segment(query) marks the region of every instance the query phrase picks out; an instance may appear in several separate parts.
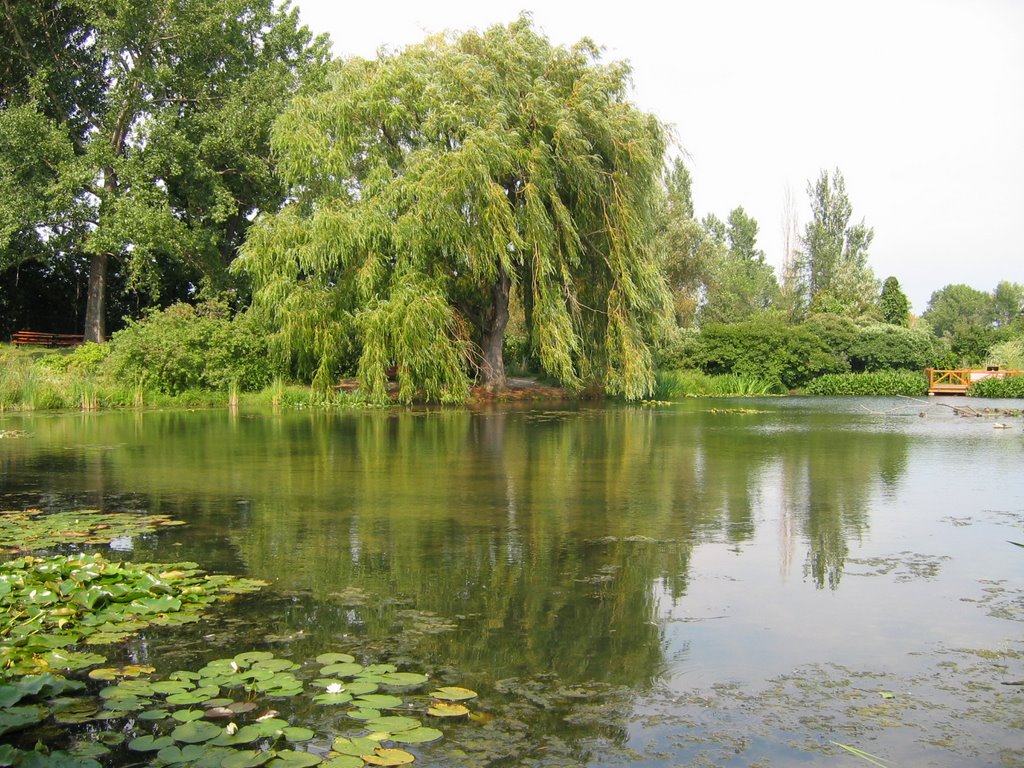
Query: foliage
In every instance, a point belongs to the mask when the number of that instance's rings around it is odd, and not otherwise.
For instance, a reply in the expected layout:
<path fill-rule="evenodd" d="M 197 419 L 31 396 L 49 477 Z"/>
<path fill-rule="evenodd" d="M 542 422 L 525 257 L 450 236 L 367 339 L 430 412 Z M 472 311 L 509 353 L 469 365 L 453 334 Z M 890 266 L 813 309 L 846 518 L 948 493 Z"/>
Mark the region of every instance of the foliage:
<path fill-rule="evenodd" d="M 901 288 L 898 279 L 891 275 L 884 281 L 879 301 L 879 306 L 883 321 L 892 325 L 905 326 L 909 325 L 910 304 L 908 298 Z"/>
<path fill-rule="evenodd" d="M 997 285 L 992 295 L 994 321 L 999 328 L 1009 327 L 1024 317 L 1024 285 L 1004 280 Z"/>
<path fill-rule="evenodd" d="M 692 356 L 693 360 L 704 372 L 714 374 L 730 373 L 758 380 L 769 381 L 786 389 L 793 389 L 801 386 L 811 379 L 826 373 L 844 371 L 845 363 L 830 350 L 820 338 L 804 328 L 789 326 L 775 320 L 724 325 L 710 325 L 703 330 Z"/>
<path fill-rule="evenodd" d="M 867 263 L 867 252 L 874 235 L 874 230 L 863 223 L 850 225 L 852 210 L 842 173 L 836 168 L 830 179 L 828 171 L 822 171 L 816 182 L 808 183 L 807 191 L 811 201 L 812 219 L 806 226 L 803 238 L 804 249 L 800 262 L 803 285 L 802 293 L 809 299 L 811 311 L 829 312 L 857 317 L 869 313 L 874 306 L 878 290 L 875 278 Z"/>
<path fill-rule="evenodd" d="M 655 360 L 658 370 L 676 370 L 696 367 L 694 354 L 698 347 L 700 340 L 700 334 L 696 329 L 676 327 L 661 337 L 655 350 Z"/>
<path fill-rule="evenodd" d="M 587 40 L 567 49 L 551 45 L 524 17 L 512 24 L 454 38 L 437 38 L 370 61 L 354 58 L 336 62 L 327 92 L 297 97 L 274 125 L 273 142 L 293 198 L 278 214 L 261 218 L 236 266 L 253 280 L 255 312 L 277 333 L 288 335 L 324 376 L 340 366 L 334 351 L 292 324 L 292 315 L 279 310 L 290 302 L 314 299 L 340 321 L 356 316 L 361 382 L 379 398 L 385 368 L 398 366 L 403 400 L 420 390 L 453 399 L 468 388 L 460 359 L 468 342 L 476 351 L 471 361 L 486 385 L 504 385 L 502 346 L 511 292 L 520 294 L 533 353 L 543 370 L 573 389 L 595 381 L 608 391 L 639 398 L 651 390 L 653 378 L 649 348 L 667 304 L 664 282 L 647 249 L 664 144 L 660 124 L 628 103 L 628 67 L 600 63 L 598 49 Z M 426 324 L 415 329 L 383 328 L 404 318 Z M 418 289 L 426 307 L 417 307 L 411 294 Z M 418 340 L 415 348 L 401 340 L 406 334 Z M 418 362 L 439 360 L 433 369 Z"/>
<path fill-rule="evenodd" d="M 209 302 L 195 307 L 185 304 L 176 304 L 165 310 L 152 312 L 143 320 L 131 323 L 124 329 L 116 333 L 112 339 L 109 366 L 116 378 L 169 394 L 179 394 L 191 389 L 227 390 L 234 383 L 240 391 L 254 391 L 268 385 L 278 370 L 268 355 L 266 342 L 246 315 L 230 318 L 224 305 Z"/>
<path fill-rule="evenodd" d="M 853 371 L 877 371 L 893 369 L 900 369 L 920 371 L 928 367 L 940 367 L 947 353 L 945 345 L 928 332 L 884 323 L 876 323 L 859 328 L 855 338 L 847 349 Z"/>
<path fill-rule="evenodd" d="M 730 374 L 710 375 L 698 371 L 686 370 L 658 371 L 656 379 L 655 397 L 660 400 L 670 400 L 688 397 L 747 397 L 762 396 L 780 393 L 776 382 Z"/>
<path fill-rule="evenodd" d="M 989 328 L 994 320 L 992 295 L 964 284 L 950 284 L 934 292 L 930 298 L 926 309 L 922 316 L 931 326 L 937 336 L 952 336 L 960 329 L 971 327 L 976 328 Z"/>
<path fill-rule="evenodd" d="M 169 5 L 132 0 L 110 4 L 75 0 L 58 4 L 32 0 L 15 4 L 16 34 L 1 37 L 10 56 L 0 72 L 0 239 L 0 266 L 30 258 L 57 265 L 73 262 L 88 273 L 86 336 L 100 342 L 105 336 L 108 279 L 144 294 L 184 297 L 190 285 L 223 282 L 225 264 L 231 260 L 255 211 L 278 206 L 284 192 L 274 175 L 269 149 L 269 125 L 298 86 L 300 74 L 313 72 L 327 55 L 326 39 L 313 43 L 296 14 L 270 0 L 187 0 Z"/>
<path fill-rule="evenodd" d="M 1018 375 L 1004 378 L 989 377 L 975 382 L 968 390 L 967 394 L 974 397 L 997 398 L 1024 398 L 1024 375 Z"/>
<path fill-rule="evenodd" d="M 756 247 L 758 223 L 746 214 L 742 207 L 737 207 L 730 214 L 724 234 L 729 246 L 711 268 L 705 295 L 705 302 L 700 311 L 701 323 L 745 322 L 753 318 L 770 307 L 779 295 L 779 288 L 772 267 L 766 262 L 764 253 Z"/>
<path fill-rule="evenodd" d="M 905 371 L 886 370 L 882 371 L 840 374 L 827 374 L 814 379 L 808 383 L 804 389 L 804 394 L 826 396 L 893 396 L 898 395 L 917 396 L 926 395 L 928 390 L 927 382 L 922 374 Z"/>
<path fill-rule="evenodd" d="M 984 364 L 998 366 L 1006 370 L 1024 370 L 1024 335 L 1016 338 L 1012 338 L 994 345 L 989 350 Z"/>
<path fill-rule="evenodd" d="M 24 552 L 28 550 L 50 549 L 62 545 L 82 545 L 107 543 L 116 537 L 141 535 L 154 532 L 160 527 L 174 526 L 184 524 L 165 515 L 127 515 L 119 513 L 108 513 L 95 510 L 74 510 L 43 515 L 40 509 L 0 511 L 0 554 Z"/>

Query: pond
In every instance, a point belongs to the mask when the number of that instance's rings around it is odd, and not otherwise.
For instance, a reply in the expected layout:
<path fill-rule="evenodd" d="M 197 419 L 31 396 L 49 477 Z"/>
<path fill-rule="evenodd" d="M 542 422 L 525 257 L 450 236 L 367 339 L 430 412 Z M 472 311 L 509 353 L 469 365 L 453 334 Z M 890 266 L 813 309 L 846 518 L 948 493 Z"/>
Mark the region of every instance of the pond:
<path fill-rule="evenodd" d="M 134 561 L 195 561 L 207 570 L 266 580 L 271 586 L 214 610 L 201 625 L 150 629 L 106 655 L 166 672 L 252 649 L 300 660 L 331 651 L 423 671 L 440 683 L 474 689 L 476 717 L 445 726 L 445 740 L 416 748 L 417 764 L 444 766 L 707 766 L 869 765 L 867 753 L 884 766 L 1024 766 L 1024 549 L 1009 542 L 1024 542 L 1024 419 L 1000 416 L 962 417 L 949 407 L 965 401 L 789 399 L 695 400 L 657 407 L 577 405 L 455 410 L 251 413 L 168 411 L 0 415 L 0 509 L 85 510 L 173 516 L 188 525 L 114 539 L 104 554 Z M 342 728 L 337 714 L 310 707 L 303 717 L 322 733 Z"/>

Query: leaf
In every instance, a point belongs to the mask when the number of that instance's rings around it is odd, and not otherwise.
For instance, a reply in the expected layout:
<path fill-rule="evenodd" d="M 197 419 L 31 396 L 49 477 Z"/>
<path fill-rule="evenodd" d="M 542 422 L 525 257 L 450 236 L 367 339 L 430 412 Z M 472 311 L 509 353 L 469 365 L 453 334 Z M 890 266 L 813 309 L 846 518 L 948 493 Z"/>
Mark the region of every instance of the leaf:
<path fill-rule="evenodd" d="M 173 729 L 171 733 L 172 738 L 176 741 L 191 744 L 195 744 L 205 742 L 220 736 L 223 731 L 221 727 L 214 724 L 200 720 L 185 723 Z"/>
<path fill-rule="evenodd" d="M 325 768 L 362 768 L 365 764 L 361 757 L 350 755 L 340 755 L 329 759 L 321 764 Z"/>
<path fill-rule="evenodd" d="M 382 694 L 366 694 L 358 697 L 355 701 L 357 706 L 365 706 L 372 709 L 390 709 L 400 707 L 403 703 L 401 698 L 392 695 Z"/>
<path fill-rule="evenodd" d="M 470 710 L 462 704 L 452 703 L 436 702 L 427 709 L 427 714 L 436 717 L 461 717 L 469 714 Z"/>
<path fill-rule="evenodd" d="M 371 765 L 384 766 L 395 766 L 407 764 L 412 762 L 416 759 L 412 754 L 400 749 L 382 749 L 377 750 L 373 755 L 363 755 L 362 758 L 365 762 Z"/>
<path fill-rule="evenodd" d="M 385 684 L 397 686 L 414 686 L 421 685 L 427 682 L 429 678 L 425 674 L 406 672 L 395 672 L 382 675 L 378 678 Z"/>
<path fill-rule="evenodd" d="M 430 693 L 429 695 L 437 699 L 448 701 L 461 701 L 471 699 L 477 697 L 477 693 L 469 689 L 458 687 L 444 687 Z"/>
<path fill-rule="evenodd" d="M 322 762 L 322 758 L 312 753 L 301 751 L 281 750 L 276 753 L 275 759 L 268 763 L 268 768 L 307 768 L 318 764 Z"/>
<path fill-rule="evenodd" d="M 270 751 L 246 750 L 235 750 L 232 754 L 225 758 L 221 763 L 221 768 L 255 768 L 265 763 L 274 756 L 274 752 Z"/>
<path fill-rule="evenodd" d="M 340 663 L 354 663 L 356 658 L 349 654 L 343 653 L 325 653 L 316 657 L 315 661 L 322 665 L 328 665 Z"/>
<path fill-rule="evenodd" d="M 147 751 L 157 751 L 173 745 L 175 740 L 168 736 L 162 736 L 144 735 L 131 740 L 127 745 L 129 750 L 142 752 Z"/>
<path fill-rule="evenodd" d="M 428 727 L 420 727 L 414 729 L 392 734 L 391 740 L 399 743 L 410 744 L 414 744 L 431 742 L 443 738 L 443 733 L 439 730 Z"/>
<path fill-rule="evenodd" d="M 349 739 L 340 737 L 334 740 L 332 744 L 332 749 L 336 752 L 346 755 L 358 756 L 371 753 L 379 747 L 378 743 L 365 737 Z"/>
<path fill-rule="evenodd" d="M 340 692 L 338 693 L 326 693 L 314 696 L 313 701 L 318 704 L 327 706 L 345 704 L 350 702 L 354 699 L 348 692 Z"/>
<path fill-rule="evenodd" d="M 290 742 L 300 742 L 312 740 L 315 736 L 315 732 L 309 728 L 290 726 L 282 729 L 283 737 Z"/>
<path fill-rule="evenodd" d="M 351 677 L 358 675 L 364 671 L 364 667 L 360 664 L 349 662 L 340 662 L 327 665 L 321 668 L 320 674 L 324 676 Z"/>
<path fill-rule="evenodd" d="M 371 719 L 366 721 L 366 726 L 373 729 L 393 733 L 410 730 L 416 728 L 421 727 L 421 723 L 414 718 L 401 716 L 387 716 Z"/>

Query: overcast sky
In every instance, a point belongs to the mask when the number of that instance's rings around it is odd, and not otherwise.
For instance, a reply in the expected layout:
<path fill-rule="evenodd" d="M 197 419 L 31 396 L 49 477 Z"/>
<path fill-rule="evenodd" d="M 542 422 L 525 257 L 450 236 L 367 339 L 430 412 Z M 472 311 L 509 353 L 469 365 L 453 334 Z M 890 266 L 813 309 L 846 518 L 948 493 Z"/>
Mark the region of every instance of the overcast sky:
<path fill-rule="evenodd" d="M 697 215 L 713 212 L 723 219 L 740 204 L 760 223 L 759 245 L 777 267 L 782 261 L 782 218 L 787 187 L 797 204 L 801 230 L 810 213 L 806 185 L 824 169 L 841 169 L 857 222 L 862 219 L 876 230 L 869 261 L 879 279 L 895 274 L 919 314 L 934 290 L 955 282 L 990 291 L 1001 278 L 1024 283 L 1024 3 L 1020 0 L 718 0 L 666 2 L 576 2 L 521 0 L 395 0 L 355 4 L 326 0 L 297 0 L 301 18 L 313 31 L 330 33 L 336 55 L 373 57 L 381 47 L 396 51 L 430 33 L 485 27 L 514 20 L 522 10 L 531 12 L 536 27 L 557 44 L 570 44 L 587 35 L 606 50 L 605 59 L 626 59 L 633 65 L 635 104 L 671 125 L 693 175 Z"/>

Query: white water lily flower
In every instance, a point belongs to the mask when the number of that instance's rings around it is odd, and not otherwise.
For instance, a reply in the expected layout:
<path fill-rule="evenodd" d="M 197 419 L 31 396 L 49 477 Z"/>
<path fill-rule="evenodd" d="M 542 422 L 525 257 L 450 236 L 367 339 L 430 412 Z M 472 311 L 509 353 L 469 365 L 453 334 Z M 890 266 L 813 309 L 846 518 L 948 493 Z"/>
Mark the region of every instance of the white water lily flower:
<path fill-rule="evenodd" d="M 343 686 L 339 683 L 333 683 L 327 686 L 326 691 L 329 694 L 333 694 L 340 693 L 344 690 Z"/>

